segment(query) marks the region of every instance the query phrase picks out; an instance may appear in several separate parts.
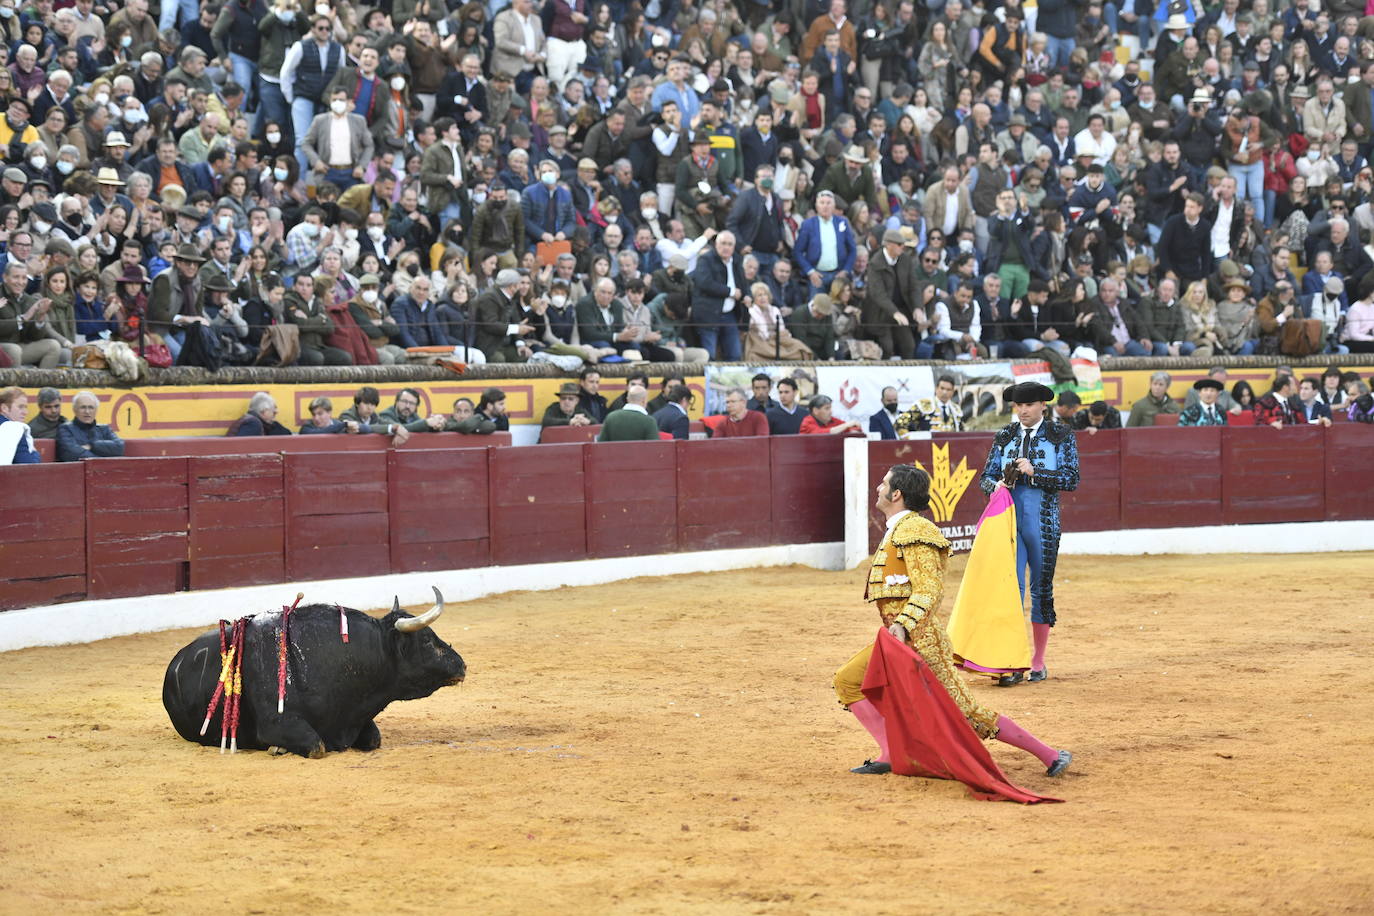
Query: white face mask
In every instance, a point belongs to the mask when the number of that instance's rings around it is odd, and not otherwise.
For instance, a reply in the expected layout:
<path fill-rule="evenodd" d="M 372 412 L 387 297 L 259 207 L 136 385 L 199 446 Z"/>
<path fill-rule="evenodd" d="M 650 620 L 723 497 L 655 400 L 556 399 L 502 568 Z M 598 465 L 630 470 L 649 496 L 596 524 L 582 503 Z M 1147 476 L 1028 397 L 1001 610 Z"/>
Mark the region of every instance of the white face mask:
<path fill-rule="evenodd" d="M 372 304 L 376 302 L 378 298 L 378 290 L 367 289 L 362 291 L 361 296 L 364 301 L 370 304 Z"/>
<path fill-rule="evenodd" d="M 551 295 L 551 304 L 557 308 L 561 308 L 567 303 L 567 296 L 559 294 Z"/>
<path fill-rule="evenodd" d="M 44 221 L 39 221 L 35 220 L 33 224 L 33 230 L 36 234 L 43 235 L 47 234 L 52 229 L 52 224 Z"/>
<path fill-rule="evenodd" d="M 142 109 L 129 109 L 124 114 L 124 120 L 133 125 L 138 125 L 148 121 L 148 115 Z"/>
<path fill-rule="evenodd" d="M 220 218 L 218 221 L 218 225 L 221 233 L 228 233 L 233 225 L 233 221 L 231 217 L 226 216 Z"/>
<path fill-rule="evenodd" d="M 656 208 L 643 208 L 641 213 L 645 220 L 653 220 L 658 216 L 658 212 Z"/>
<path fill-rule="evenodd" d="M 278 181 L 285 181 L 289 176 L 289 172 L 287 168 L 281 167 L 275 167 L 273 170 L 273 177 Z"/>
<path fill-rule="evenodd" d="M 30 162 L 34 169 L 41 171 L 47 167 L 47 157 L 39 155 L 30 158 Z"/>
<path fill-rule="evenodd" d="M 279 9 L 276 14 L 279 21 L 289 24 L 295 19 L 295 11 L 292 9 Z"/>
<path fill-rule="evenodd" d="M 317 16 L 328 16 L 332 15 L 332 9 L 326 4 L 317 4 L 315 7 L 315 12 Z"/>
<path fill-rule="evenodd" d="M 402 91 L 405 86 L 405 78 L 400 75 L 395 75 L 390 80 L 390 85 L 393 91 Z"/>
<path fill-rule="evenodd" d="M 321 226 L 314 224 L 305 223 L 303 231 L 305 235 L 313 237 L 318 236 L 321 231 Z"/>
<path fill-rule="evenodd" d="M 349 228 L 344 231 L 345 237 L 348 241 L 356 241 L 360 232 L 355 228 Z"/>
<path fill-rule="evenodd" d="M 75 169 L 75 163 L 63 160 L 59 160 L 56 164 L 56 168 L 64 175 L 70 175 Z"/>
<path fill-rule="evenodd" d="M 105 92 L 98 92 L 94 98 L 96 103 L 103 106 L 109 102 L 109 94 Z"/>
<path fill-rule="evenodd" d="M 369 226 L 367 231 L 370 238 L 378 242 L 382 241 L 385 235 L 385 231 L 382 226 Z"/>
<path fill-rule="evenodd" d="M 269 144 L 276 145 L 281 141 L 282 136 L 280 132 L 273 131 L 266 134 L 266 139 Z"/>
<path fill-rule="evenodd" d="M 348 105 L 347 100 L 337 99 L 330 102 L 330 109 L 336 114 L 342 115 L 347 111 Z"/>
<path fill-rule="evenodd" d="M 7 19 L 14 17 L 14 9 L 11 7 L 0 7 L 0 17 Z"/>

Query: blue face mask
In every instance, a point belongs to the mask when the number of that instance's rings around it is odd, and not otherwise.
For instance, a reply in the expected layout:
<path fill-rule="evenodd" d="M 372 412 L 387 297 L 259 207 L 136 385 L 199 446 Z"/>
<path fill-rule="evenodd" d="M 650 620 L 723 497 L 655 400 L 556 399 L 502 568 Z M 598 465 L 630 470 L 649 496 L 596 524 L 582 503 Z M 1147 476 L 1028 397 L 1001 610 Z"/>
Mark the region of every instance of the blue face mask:
<path fill-rule="evenodd" d="M 556 184 L 558 176 L 554 173 L 550 172 L 544 172 L 540 177 L 542 183 L 547 187 L 552 187 Z"/>
<path fill-rule="evenodd" d="M 289 173 L 287 168 L 277 167 L 273 169 L 273 175 L 276 181 L 283 181 L 287 180 Z"/>

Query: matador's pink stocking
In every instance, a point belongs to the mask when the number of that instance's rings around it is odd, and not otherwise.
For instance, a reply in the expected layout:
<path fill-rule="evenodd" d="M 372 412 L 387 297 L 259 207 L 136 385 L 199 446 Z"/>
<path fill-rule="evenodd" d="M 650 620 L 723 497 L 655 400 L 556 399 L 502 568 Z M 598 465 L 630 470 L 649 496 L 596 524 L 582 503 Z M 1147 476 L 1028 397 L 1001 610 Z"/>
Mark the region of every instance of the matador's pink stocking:
<path fill-rule="evenodd" d="M 865 699 L 852 704 L 848 708 L 874 739 L 880 749 L 880 754 L 874 762 L 889 762 L 888 743 L 884 718 L 869 700 Z"/>
<path fill-rule="evenodd" d="M 1048 767 L 1056 762 L 1059 751 L 1048 746 L 1020 727 L 1014 721 L 1001 714 L 997 720 L 998 731 L 995 737 L 998 740 L 1031 753 Z"/>
<path fill-rule="evenodd" d="M 1050 624 L 1032 623 L 1034 651 L 1031 663 L 1032 671 L 1045 671 L 1045 662 L 1044 658 L 1051 629 Z"/>

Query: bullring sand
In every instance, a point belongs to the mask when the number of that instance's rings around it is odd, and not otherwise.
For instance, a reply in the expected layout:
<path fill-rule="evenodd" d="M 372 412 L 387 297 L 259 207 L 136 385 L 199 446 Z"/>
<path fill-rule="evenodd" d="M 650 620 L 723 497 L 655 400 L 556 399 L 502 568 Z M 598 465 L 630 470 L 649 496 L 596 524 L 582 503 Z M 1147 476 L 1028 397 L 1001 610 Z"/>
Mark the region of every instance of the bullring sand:
<path fill-rule="evenodd" d="M 381 714 L 382 750 L 333 754 L 320 762 L 245 752 L 231 758 L 178 739 L 160 705 L 165 664 L 194 630 L 0 654 L 0 911 L 149 913 L 448 912 L 491 913 L 1143 913 L 1374 912 L 1374 700 L 1370 634 L 1374 615 L 1374 555 L 1352 554 L 1283 557 L 1062 558 L 1059 575 L 1060 624 L 1050 645 L 1050 681 L 1003 691 L 977 680 L 979 695 L 1045 739 L 1075 751 L 1074 768 L 1054 782 L 1032 758 L 997 743 L 991 751 L 1013 780 L 1068 801 L 1033 807 L 972 801 L 956 783 L 846 773 L 871 752 L 865 734 L 834 702 L 829 674 L 875 634 L 877 620 L 861 600 L 862 574 L 794 568 L 642 580 L 452 604 L 436 628 L 469 662 L 468 683 Z M 954 561 L 945 609 L 964 563 Z"/>

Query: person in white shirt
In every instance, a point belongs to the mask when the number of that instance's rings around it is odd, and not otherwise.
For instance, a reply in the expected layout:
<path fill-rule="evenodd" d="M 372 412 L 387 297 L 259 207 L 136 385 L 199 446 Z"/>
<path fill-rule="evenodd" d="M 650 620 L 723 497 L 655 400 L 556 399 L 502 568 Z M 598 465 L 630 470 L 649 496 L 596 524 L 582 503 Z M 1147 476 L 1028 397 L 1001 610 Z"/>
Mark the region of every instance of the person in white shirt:
<path fill-rule="evenodd" d="M 667 264 L 675 254 L 681 254 L 687 261 L 686 269 L 689 274 L 695 269 L 697 258 L 718 232 L 713 228 L 708 228 L 699 238 L 688 240 L 682 222 L 675 219 L 668 222 L 668 236 L 655 244 L 662 263 Z"/>

